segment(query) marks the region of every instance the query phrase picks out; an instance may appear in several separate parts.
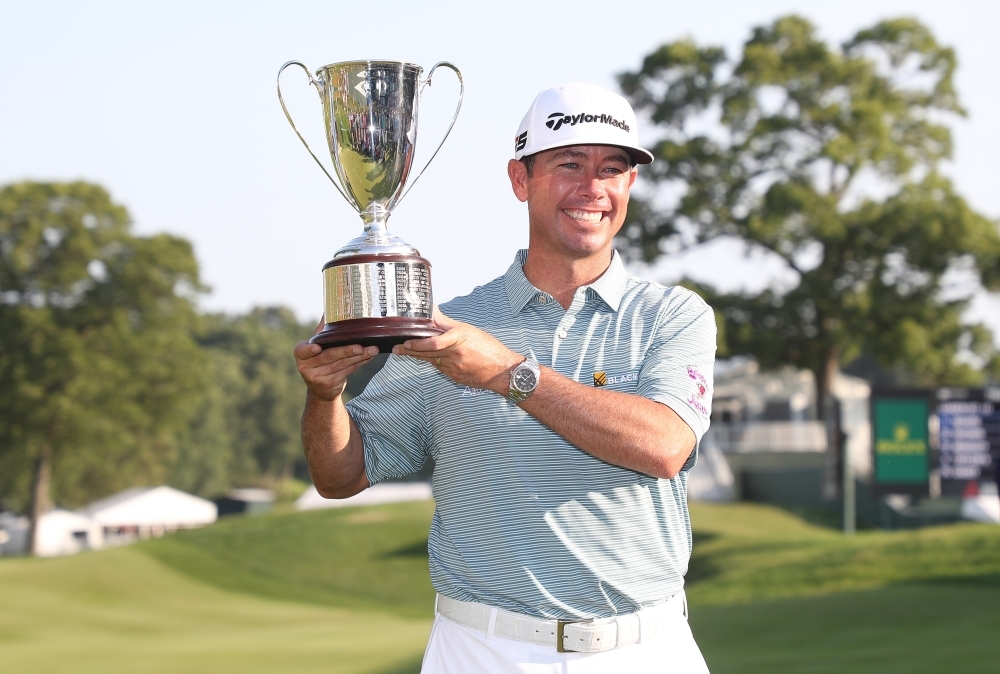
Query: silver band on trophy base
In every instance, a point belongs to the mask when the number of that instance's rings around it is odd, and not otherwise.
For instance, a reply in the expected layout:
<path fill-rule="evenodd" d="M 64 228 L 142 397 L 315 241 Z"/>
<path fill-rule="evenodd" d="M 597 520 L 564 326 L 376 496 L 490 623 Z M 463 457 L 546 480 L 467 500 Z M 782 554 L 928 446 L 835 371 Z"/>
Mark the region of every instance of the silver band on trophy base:
<path fill-rule="evenodd" d="M 445 61 L 432 66 L 425 81 L 420 79 L 422 68 L 413 64 L 385 61 L 357 61 L 328 65 L 316 71 L 314 78 L 303 63 L 289 60 L 278 72 L 278 97 L 286 117 L 303 144 L 343 197 L 358 211 L 364 223 L 364 232 L 339 250 L 324 267 L 324 329 L 309 341 L 328 347 L 350 344 L 375 345 L 384 350 L 407 339 L 433 336 L 443 331 L 433 324 L 433 302 L 429 263 L 417 250 L 389 232 L 385 224 L 392 210 L 418 179 L 437 154 L 455 124 L 464 94 L 464 84 L 458 68 Z M 460 94 L 452 122 L 434 153 L 404 192 L 414 155 L 420 94 L 439 66 L 453 70 L 460 82 Z M 292 64 L 302 68 L 319 93 L 323 107 L 327 140 L 337 180 L 327 170 L 299 132 L 285 106 L 280 89 L 280 74 Z"/>

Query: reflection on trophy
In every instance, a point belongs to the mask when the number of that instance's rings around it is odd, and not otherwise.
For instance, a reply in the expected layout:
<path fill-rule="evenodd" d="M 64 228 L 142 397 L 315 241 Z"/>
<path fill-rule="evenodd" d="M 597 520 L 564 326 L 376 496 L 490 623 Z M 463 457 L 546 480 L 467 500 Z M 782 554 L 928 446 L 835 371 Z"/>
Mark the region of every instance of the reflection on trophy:
<path fill-rule="evenodd" d="M 439 66 L 447 67 L 457 74 L 461 89 L 454 116 L 440 144 L 411 183 L 411 189 L 445 142 L 458 115 L 465 89 L 460 71 L 450 63 L 440 62 L 421 80 L 422 67 L 408 63 L 381 61 L 360 61 L 331 64 L 317 70 L 314 78 L 303 63 L 290 60 L 278 72 L 278 97 L 288 121 L 317 163 L 345 199 L 358 210 L 364 223 L 364 232 L 335 253 L 324 267 L 324 329 L 310 340 L 324 348 L 349 344 L 376 345 L 383 351 L 410 338 L 426 338 L 443 332 L 432 324 L 433 303 L 429 262 L 417 250 L 389 232 L 386 223 L 392 210 L 409 190 L 404 191 L 414 155 L 420 94 Z M 296 127 L 283 101 L 280 86 L 280 74 L 292 64 L 301 67 L 319 92 L 323 108 L 328 145 L 338 181 L 325 168 Z"/>

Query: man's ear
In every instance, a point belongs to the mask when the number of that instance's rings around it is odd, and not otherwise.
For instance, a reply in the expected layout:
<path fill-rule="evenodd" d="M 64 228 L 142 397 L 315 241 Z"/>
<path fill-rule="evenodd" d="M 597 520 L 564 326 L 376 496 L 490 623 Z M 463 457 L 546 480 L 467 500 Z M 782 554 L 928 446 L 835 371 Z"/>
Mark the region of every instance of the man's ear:
<path fill-rule="evenodd" d="M 527 202 L 528 194 L 527 184 L 528 180 L 527 169 L 521 161 L 512 158 L 508 163 L 507 171 L 515 196 L 522 202 Z"/>

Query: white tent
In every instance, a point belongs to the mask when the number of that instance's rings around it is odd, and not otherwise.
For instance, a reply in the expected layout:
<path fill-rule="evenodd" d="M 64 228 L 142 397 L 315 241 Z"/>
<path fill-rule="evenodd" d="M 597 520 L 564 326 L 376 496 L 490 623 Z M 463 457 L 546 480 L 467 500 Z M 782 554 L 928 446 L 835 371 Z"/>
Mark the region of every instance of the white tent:
<path fill-rule="evenodd" d="M 89 549 L 96 549 L 103 546 L 102 530 L 89 518 L 82 515 L 57 508 L 40 516 L 36 536 L 37 555 L 45 557 L 72 554 Z M 6 516 L 0 518 L 0 554 L 27 554 L 30 523 L 27 517 L 19 517 Z"/>
<path fill-rule="evenodd" d="M 212 502 L 166 486 L 149 488 L 132 488 L 88 505 L 76 512 L 90 518 L 103 529 L 105 536 L 145 537 L 150 535 L 157 536 L 167 531 L 197 527 L 214 522 L 217 518 L 217 506 Z"/>
<path fill-rule="evenodd" d="M 40 516 L 36 538 L 36 549 L 38 556 L 52 556 L 74 554 L 83 550 L 103 547 L 102 529 L 89 518 L 82 515 L 64 510 L 54 510 Z"/>
<path fill-rule="evenodd" d="M 374 485 L 354 496 L 344 499 L 327 499 L 321 496 L 312 484 L 296 501 L 295 506 L 297 510 L 306 510 L 345 507 L 352 507 L 384 503 L 428 500 L 432 498 L 431 484 L 424 482 L 387 482 Z"/>
<path fill-rule="evenodd" d="M 732 501 L 734 497 L 734 477 L 716 439 L 713 429 L 710 427 L 702 439 L 696 464 L 689 474 L 688 479 L 688 495 L 690 500 L 699 501 Z"/>

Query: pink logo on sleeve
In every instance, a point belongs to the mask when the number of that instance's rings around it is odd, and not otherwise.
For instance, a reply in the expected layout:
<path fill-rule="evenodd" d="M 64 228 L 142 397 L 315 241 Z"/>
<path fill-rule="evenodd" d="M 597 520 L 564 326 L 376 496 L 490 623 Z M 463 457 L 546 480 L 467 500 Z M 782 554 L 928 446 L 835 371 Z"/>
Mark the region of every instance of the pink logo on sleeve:
<path fill-rule="evenodd" d="M 707 378 L 696 368 L 689 365 L 687 369 L 688 378 L 692 380 L 693 390 L 689 396 L 687 401 L 689 405 L 706 417 L 710 414 L 708 407 L 705 400 L 705 396 L 709 392 L 709 388 Z"/>

